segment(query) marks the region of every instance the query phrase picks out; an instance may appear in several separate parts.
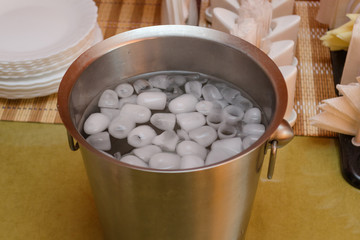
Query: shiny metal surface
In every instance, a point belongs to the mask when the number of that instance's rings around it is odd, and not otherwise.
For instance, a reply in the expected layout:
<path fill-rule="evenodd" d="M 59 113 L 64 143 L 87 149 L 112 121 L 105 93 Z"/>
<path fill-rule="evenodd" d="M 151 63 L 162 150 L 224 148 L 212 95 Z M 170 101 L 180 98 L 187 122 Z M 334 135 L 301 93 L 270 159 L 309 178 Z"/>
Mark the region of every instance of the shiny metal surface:
<path fill-rule="evenodd" d="M 268 179 L 272 179 L 274 172 L 277 153 L 277 149 L 282 147 L 289 143 L 294 137 L 294 134 L 290 125 L 286 120 L 283 120 L 278 127 L 278 128 L 271 136 L 269 140 L 270 155 L 269 162 L 267 177 Z"/>
<path fill-rule="evenodd" d="M 274 140 L 271 142 L 270 155 L 268 169 L 267 177 L 268 179 L 272 179 L 274 172 L 276 160 L 277 155 L 278 141 Z"/>
<path fill-rule="evenodd" d="M 79 143 L 99 214 L 107 239 L 187 239 L 228 240 L 243 239 L 250 215 L 252 203 L 255 195 L 267 143 L 282 121 L 285 111 L 287 99 L 286 85 L 280 72 L 275 65 L 263 52 L 238 38 L 210 29 L 187 26 L 156 26 L 123 33 L 106 40 L 87 51 L 72 64 L 61 82 L 58 95 L 58 108 L 64 124 L 70 133 Z M 251 147 L 242 153 L 232 158 L 216 164 L 197 169 L 185 170 L 164 170 L 144 169 L 118 162 L 91 147 L 81 135 L 82 124 L 87 104 L 103 90 L 126 78 L 150 72 L 173 70 L 199 72 L 223 79 L 243 89 L 261 106 L 268 124 L 265 134 Z"/>

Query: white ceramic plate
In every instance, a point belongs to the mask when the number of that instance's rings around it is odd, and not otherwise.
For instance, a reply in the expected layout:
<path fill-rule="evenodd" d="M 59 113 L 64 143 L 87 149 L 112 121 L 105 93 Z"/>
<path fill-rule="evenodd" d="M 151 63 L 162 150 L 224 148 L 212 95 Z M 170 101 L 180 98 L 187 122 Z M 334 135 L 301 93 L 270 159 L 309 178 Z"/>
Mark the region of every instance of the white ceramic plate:
<path fill-rule="evenodd" d="M 9 99 L 22 99 L 38 97 L 46 96 L 57 92 L 58 90 L 58 85 L 54 85 L 56 86 L 49 87 L 49 88 L 45 90 L 41 89 L 39 90 L 25 91 L 14 93 L 7 91 L 1 90 L 0 88 L 0 97 L 6 98 Z"/>
<path fill-rule="evenodd" d="M 47 70 L 42 72 L 40 70 L 38 74 L 34 75 L 20 76 L 16 78 L 11 78 L 5 77 L 0 75 L 0 89 L 11 89 L 15 87 L 26 87 L 36 85 L 43 83 L 46 83 L 52 80 L 52 79 L 62 77 L 67 69 L 74 60 L 82 53 L 95 44 L 103 39 L 102 33 L 100 27 L 96 24 L 95 29 L 94 27 L 95 33 L 91 39 L 91 43 L 86 46 L 79 52 L 73 53 L 70 59 L 65 59 L 54 65 L 50 65 Z"/>
<path fill-rule="evenodd" d="M 0 43 L 0 61 L 8 62 L 21 61 L 30 61 L 36 59 L 46 58 L 60 53 L 77 45 L 79 41 L 85 38 L 93 28 L 96 22 L 97 16 L 97 8 L 93 0 L 5 0 L 0 0 L 0 30 L 1 34 Z"/>
<path fill-rule="evenodd" d="M 87 39 L 78 50 L 74 51 L 70 54 L 61 54 L 61 58 L 60 56 L 49 61 L 45 61 L 40 64 L 34 64 L 26 66 L 16 66 L 0 65 L 0 81 L 7 79 L 10 81 L 14 81 L 17 79 L 22 79 L 32 77 L 40 76 L 53 71 L 60 69 L 74 61 L 77 57 L 91 46 L 92 46 L 97 33 L 95 31 L 98 29 L 94 29 L 91 33 L 91 38 Z"/>
<path fill-rule="evenodd" d="M 10 99 L 29 98 L 45 96 L 56 93 L 61 80 L 68 67 L 68 65 L 62 68 L 43 75 L 39 77 L 34 77 L 23 79 L 13 83 L 14 84 L 9 84 L 9 81 L 0 81 L 0 97 Z M 94 45 L 104 39 L 103 38 L 101 30 L 97 24 L 96 25 L 95 37 L 91 45 Z"/>

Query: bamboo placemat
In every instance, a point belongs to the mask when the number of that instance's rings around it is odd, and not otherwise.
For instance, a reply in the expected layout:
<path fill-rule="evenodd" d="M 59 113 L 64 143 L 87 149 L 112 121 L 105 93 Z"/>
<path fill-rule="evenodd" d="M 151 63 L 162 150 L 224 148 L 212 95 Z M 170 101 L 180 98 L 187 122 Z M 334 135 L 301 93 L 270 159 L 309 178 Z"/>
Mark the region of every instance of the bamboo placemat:
<path fill-rule="evenodd" d="M 318 23 L 315 19 L 319 6 L 319 2 L 311 2 L 313 1 L 304 2 L 300 1 L 295 3 L 295 14 L 300 15 L 302 19 L 300 23 L 296 54 L 299 62 L 294 107 L 298 117 L 294 129 L 295 134 L 309 136 L 326 136 L 333 137 L 338 135 L 336 133 L 323 130 L 310 125 L 310 118 L 319 113 L 318 105 L 320 104 L 321 100 L 336 97 L 334 83 L 330 53 L 328 48 L 324 47 L 319 39 L 327 32 L 329 26 Z"/>
<path fill-rule="evenodd" d="M 337 96 L 335 94 L 330 56 L 328 49 L 322 46 L 319 37 L 323 35 L 327 30 L 327 26 L 316 22 L 315 18 L 319 5 L 319 1 L 296 1 L 295 6 L 294 13 L 301 16 L 301 22 L 299 31 L 296 56 L 299 62 L 298 67 L 298 72 L 296 89 L 295 104 L 294 108 L 298 116 L 294 129 L 295 135 L 314 136 L 321 136 L 332 137 L 337 134 L 312 127 L 309 123 L 309 118 L 317 114 L 319 111 L 317 107 L 321 100 Z M 141 27 L 160 24 L 161 0 L 96 0 L 99 15 L 98 22 L 105 38 L 129 30 Z M 49 96 L 37 98 L 12 100 L 0 98 L 0 120 L 49 123 L 61 123 L 56 107 L 57 94 L 54 94 Z M 202 0 L 200 12 L 200 26 L 208 26 L 205 20 L 204 12 L 209 4 L 209 0 Z"/>
<path fill-rule="evenodd" d="M 98 23 L 105 39 L 116 34 L 136 28 L 160 24 L 161 0 L 94 0 L 98 8 Z M 57 94 L 51 94 L 53 95 L 43 97 L 28 99 L 19 99 L 13 100 L 0 98 L 0 120 L 28 122 L 53 123 L 62 123 L 56 107 L 57 103 Z"/>

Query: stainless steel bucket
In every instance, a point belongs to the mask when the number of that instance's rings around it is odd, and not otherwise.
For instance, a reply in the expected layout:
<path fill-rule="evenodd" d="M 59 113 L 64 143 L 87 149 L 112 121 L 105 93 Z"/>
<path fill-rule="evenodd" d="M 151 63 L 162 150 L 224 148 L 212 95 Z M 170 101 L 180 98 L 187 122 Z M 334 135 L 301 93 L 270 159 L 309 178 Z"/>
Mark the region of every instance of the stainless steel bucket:
<path fill-rule="evenodd" d="M 133 30 L 117 35 L 98 44 L 83 54 L 70 66 L 61 83 L 58 94 L 58 107 L 62 120 L 70 135 L 69 139 L 73 149 L 80 147 L 102 225 L 107 239 L 200 240 L 228 240 L 243 239 L 248 222 L 266 149 L 272 145 L 272 167 L 277 147 L 287 142 L 292 136 L 291 128 L 283 121 L 287 100 L 286 86 L 283 77 L 274 63 L 261 51 L 236 37 L 209 29 L 189 26 L 156 26 Z M 224 79 L 246 91 L 261 107 L 268 123 L 266 132 L 252 147 L 238 155 L 216 164 L 197 169 L 185 170 L 163 170 L 145 169 L 125 164 L 117 161 L 89 145 L 81 134 L 83 121 L 87 114 L 86 107 L 100 92 L 123 79 L 144 73 L 171 70 L 198 72 Z M 78 142 L 73 144 L 73 137 Z"/>

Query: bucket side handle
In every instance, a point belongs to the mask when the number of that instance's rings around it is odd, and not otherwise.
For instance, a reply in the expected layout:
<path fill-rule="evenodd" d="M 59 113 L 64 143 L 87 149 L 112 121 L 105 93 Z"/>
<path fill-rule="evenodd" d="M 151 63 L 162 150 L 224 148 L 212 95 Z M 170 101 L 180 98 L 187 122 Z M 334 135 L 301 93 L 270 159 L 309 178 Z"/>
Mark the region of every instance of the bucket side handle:
<path fill-rule="evenodd" d="M 68 142 L 69 146 L 72 151 L 75 151 L 79 149 L 79 143 L 74 141 L 74 140 L 70 133 L 67 131 Z"/>
<path fill-rule="evenodd" d="M 282 121 L 275 132 L 271 135 L 269 140 L 268 145 L 270 149 L 270 154 L 268 170 L 267 177 L 268 179 L 272 179 L 274 172 L 275 165 L 277 153 L 277 149 L 282 147 L 289 143 L 292 139 L 293 139 L 294 135 L 293 131 L 290 125 L 287 121 L 283 119 Z"/>

